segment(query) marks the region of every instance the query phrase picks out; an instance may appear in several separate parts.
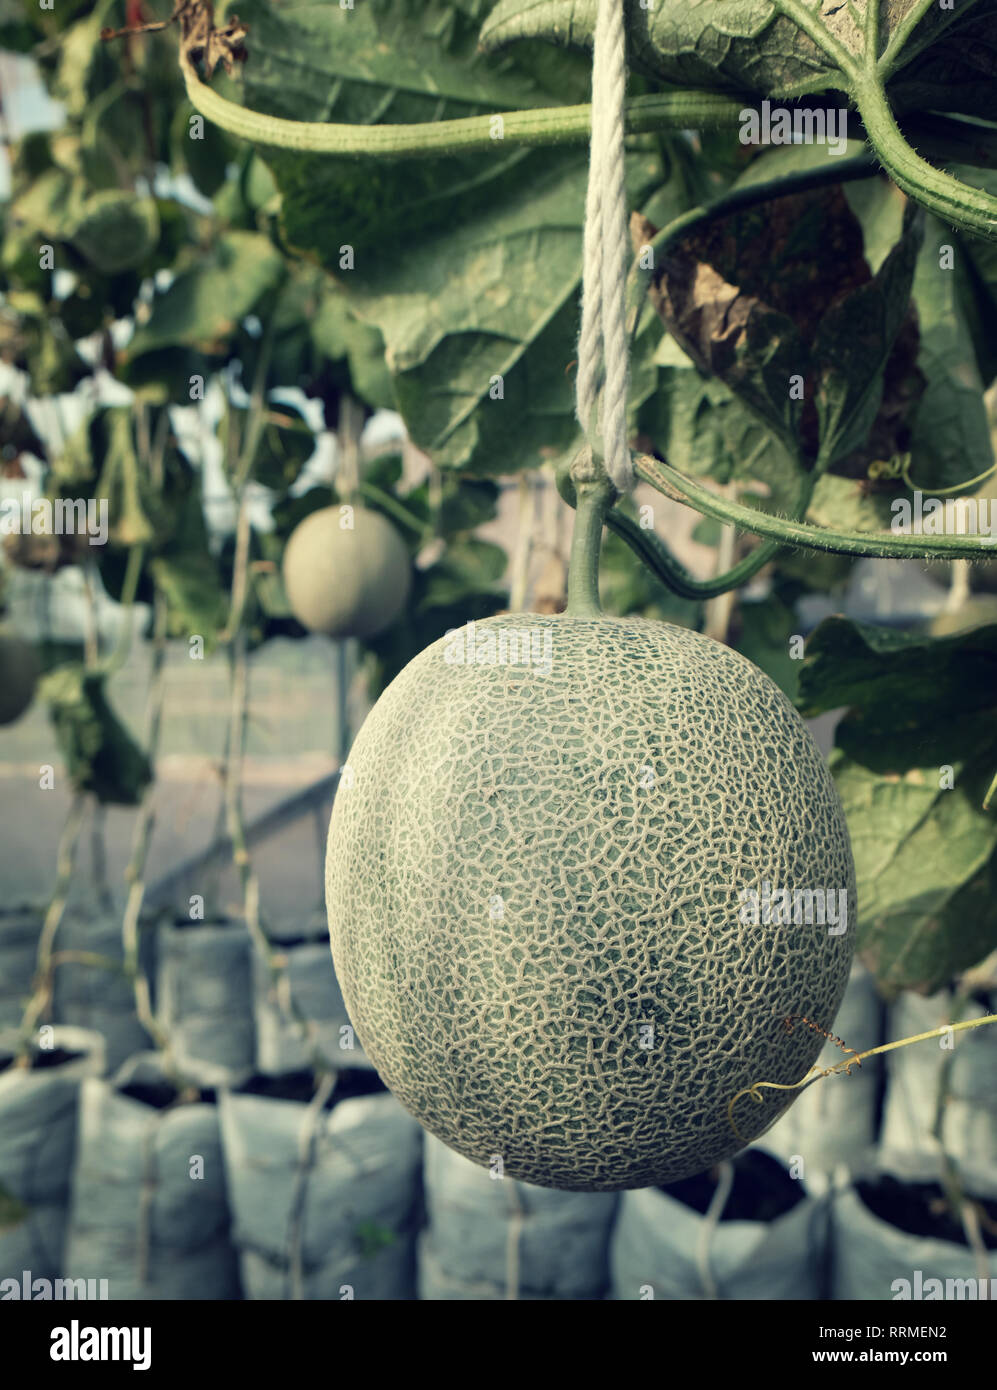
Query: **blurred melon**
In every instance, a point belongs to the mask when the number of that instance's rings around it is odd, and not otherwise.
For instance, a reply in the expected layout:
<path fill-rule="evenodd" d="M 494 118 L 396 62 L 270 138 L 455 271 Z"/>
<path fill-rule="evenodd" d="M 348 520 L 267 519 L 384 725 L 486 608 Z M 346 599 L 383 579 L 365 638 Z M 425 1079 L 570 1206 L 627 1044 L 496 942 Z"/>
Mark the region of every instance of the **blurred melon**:
<path fill-rule="evenodd" d="M 305 628 L 339 638 L 373 636 L 390 626 L 405 609 L 411 586 L 411 566 L 407 547 L 395 528 L 379 513 L 362 509 L 333 506 L 313 512 L 298 525 L 287 542 L 283 564 L 283 577 L 288 600 L 295 617 Z"/>

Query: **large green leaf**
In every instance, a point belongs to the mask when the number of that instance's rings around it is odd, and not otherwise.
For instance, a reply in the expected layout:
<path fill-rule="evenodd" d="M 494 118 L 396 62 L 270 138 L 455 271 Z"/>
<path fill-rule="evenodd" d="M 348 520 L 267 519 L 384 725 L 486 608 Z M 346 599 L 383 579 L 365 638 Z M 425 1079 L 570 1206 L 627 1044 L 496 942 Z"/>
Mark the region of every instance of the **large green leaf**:
<path fill-rule="evenodd" d="M 675 467 L 688 476 L 709 476 L 722 483 L 752 479 L 763 482 L 769 491 L 768 504 L 782 512 L 796 504 L 803 471 L 786 448 L 719 379 L 702 375 L 670 336 L 663 337 L 652 360 L 656 369 L 652 383 L 646 383 L 638 396 L 637 429 Z"/>
<path fill-rule="evenodd" d="M 70 780 L 78 790 L 93 792 L 102 803 L 136 805 L 152 775 L 149 761 L 115 713 L 105 695 L 105 674 L 75 664 L 61 667 L 44 677 L 39 684 L 39 693 L 47 702 Z"/>
<path fill-rule="evenodd" d="M 221 353 L 241 320 L 253 310 L 261 296 L 278 285 L 284 274 L 283 258 L 268 238 L 261 234 L 233 229 L 220 235 L 213 245 L 179 273 L 166 290 L 155 299 L 148 319 L 138 328 L 127 349 L 127 360 L 133 362 L 145 355 L 165 348 L 189 347 L 207 353 Z"/>
<path fill-rule="evenodd" d="M 585 176 L 585 158 L 576 155 L 551 168 L 543 185 L 530 184 L 455 235 L 445 230 L 413 250 L 403 264 L 389 265 L 367 286 L 351 296 L 358 314 L 377 327 L 384 339 L 399 407 L 416 444 L 432 453 L 438 463 L 480 473 L 505 474 L 539 463 L 541 449 L 565 450 L 574 439 L 573 380 L 568 370 L 575 354 Z"/>
<path fill-rule="evenodd" d="M 836 65 L 819 44 L 770 0 L 655 0 L 655 4 L 628 6 L 630 61 L 641 71 L 681 86 L 731 89 L 772 97 L 791 97 L 835 88 Z M 992 110 L 992 84 L 997 73 L 997 58 L 990 40 L 997 7 L 993 0 L 985 0 L 962 15 L 933 7 L 921 22 L 917 39 L 937 37 L 919 56 L 910 48 L 910 70 L 898 73 L 891 93 L 894 100 L 914 109 L 943 102 L 944 109 L 985 113 Z M 481 30 L 485 49 L 497 50 L 524 38 L 540 38 L 569 47 L 592 46 L 598 0 L 500 0 Z M 863 51 L 861 28 L 868 0 L 818 5 L 798 0 L 812 22 L 855 57 Z M 916 5 L 918 0 L 887 0 L 880 20 L 884 40 Z"/>
<path fill-rule="evenodd" d="M 546 105 L 559 100 L 584 101 L 587 64 L 570 63 L 553 91 L 542 85 L 556 77 L 551 63 L 539 75 L 527 64 L 486 58 L 478 51 L 475 19 L 442 0 L 369 0 L 348 10 L 329 3 L 296 3 L 276 8 L 262 0 L 240 0 L 234 7 L 247 27 L 250 58 L 240 76 L 243 102 L 252 109 L 292 119 L 352 124 L 415 123 Z M 455 226 L 502 202 L 525 182 L 536 179 L 550 156 L 508 149 L 496 138 L 494 156 L 475 154 L 416 160 L 352 159 L 264 149 L 282 195 L 282 224 L 290 243 L 317 256 L 329 270 L 340 270 L 340 247 L 351 247 L 355 255 L 353 274 L 362 278 L 388 255 L 406 253 L 416 238 L 436 230 L 444 220 Z"/>
<path fill-rule="evenodd" d="M 918 256 L 923 240 L 923 218 L 913 204 L 909 205 L 899 239 L 869 283 L 836 300 L 821 320 L 814 338 L 813 351 L 817 380 L 816 398 L 821 440 L 830 461 L 835 462 L 861 446 L 868 437 L 882 405 L 885 372 L 907 314 Z"/>
<path fill-rule="evenodd" d="M 562 452 L 575 438 L 571 365 L 575 352 L 586 160 L 583 150 L 508 150 L 498 138 L 493 154 L 418 160 L 345 160 L 262 149 L 280 190 L 282 231 L 291 245 L 319 261 L 336 276 L 341 292 L 324 301 L 314 322 L 314 340 L 332 361 L 347 357 L 358 396 L 401 410 L 413 439 L 443 465 L 484 475 L 510 472 L 539 462 L 542 451 Z M 347 11 L 329 4 L 295 4 L 277 10 L 259 0 L 237 6 L 249 29 L 250 58 L 240 79 L 246 105 L 288 118 L 364 123 L 428 121 L 586 98 L 587 64 L 543 62 L 543 45 L 510 58 L 486 59 L 476 49 L 481 6 L 383 0 Z M 657 155 L 633 161 L 631 184 L 636 199 L 661 173 Z"/>
<path fill-rule="evenodd" d="M 847 707 L 837 732 L 832 768 L 849 825 L 857 869 L 860 951 L 886 992 L 908 988 L 931 994 L 957 972 L 973 965 L 997 945 L 997 816 L 983 812 L 982 801 L 997 762 L 997 626 L 984 627 L 937 640 L 830 618 L 812 636 L 800 680 L 799 704 L 806 716 Z"/>
<path fill-rule="evenodd" d="M 253 480 L 277 492 L 286 492 L 296 480 L 302 468 L 315 451 L 315 435 L 296 409 L 288 405 L 271 403 L 264 413 L 251 470 Z M 237 440 L 245 438 L 250 414 L 246 408 L 229 406 L 223 413 L 217 428 L 219 439 L 225 441 L 229 427 L 235 427 Z"/>
<path fill-rule="evenodd" d="M 923 378 L 923 392 L 910 414 L 908 446 L 911 454 L 911 476 L 924 488 L 949 488 L 985 472 L 993 464 L 993 452 L 980 372 L 969 312 L 980 312 L 971 303 L 972 291 L 966 281 L 973 263 L 986 267 L 987 243 L 974 238 L 963 239 L 930 214 L 925 217 L 925 236 L 915 271 L 912 295 L 917 312 L 918 338 L 917 366 Z M 863 225 L 866 255 L 872 265 L 879 266 L 900 229 L 903 213 L 902 200 L 890 185 L 869 181 L 851 188 L 847 194 Z"/>

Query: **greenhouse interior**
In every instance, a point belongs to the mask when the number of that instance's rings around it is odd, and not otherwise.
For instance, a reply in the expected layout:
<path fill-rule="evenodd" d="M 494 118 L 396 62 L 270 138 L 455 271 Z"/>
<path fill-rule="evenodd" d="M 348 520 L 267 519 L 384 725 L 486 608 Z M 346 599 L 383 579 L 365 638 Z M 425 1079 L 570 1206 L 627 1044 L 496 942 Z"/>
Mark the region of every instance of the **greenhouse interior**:
<path fill-rule="evenodd" d="M 0 0 L 0 1301 L 46 1302 L 54 1319 L 149 1321 L 159 1301 L 799 1301 L 823 1308 L 796 1364 L 813 1364 L 857 1302 L 897 1305 L 910 1324 L 939 1324 L 950 1304 L 997 1298 L 997 94 L 997 0 L 702 0 L 174 0 Z M 944 1360 L 943 1341 L 879 1339 L 867 1328 L 846 1359 Z M 88 1359 L 76 1322 L 72 1339 L 52 1359 Z"/>

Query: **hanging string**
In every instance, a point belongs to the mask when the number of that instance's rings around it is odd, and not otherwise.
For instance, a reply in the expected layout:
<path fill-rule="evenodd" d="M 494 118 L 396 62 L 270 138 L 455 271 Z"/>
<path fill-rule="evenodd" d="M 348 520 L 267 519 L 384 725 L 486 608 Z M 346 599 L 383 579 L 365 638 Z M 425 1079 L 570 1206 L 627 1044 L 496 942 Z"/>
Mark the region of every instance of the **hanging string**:
<path fill-rule="evenodd" d="M 625 182 L 625 111 L 626 57 L 624 0 L 599 0 L 593 55 L 591 148 L 585 218 L 581 332 L 579 337 L 576 394 L 576 415 L 590 442 L 602 456 L 610 478 L 621 492 L 629 491 L 634 481 L 627 440 L 626 416 L 629 370 L 625 316 L 625 291 L 628 257 L 628 227 Z M 601 433 L 601 450 L 595 436 Z"/>

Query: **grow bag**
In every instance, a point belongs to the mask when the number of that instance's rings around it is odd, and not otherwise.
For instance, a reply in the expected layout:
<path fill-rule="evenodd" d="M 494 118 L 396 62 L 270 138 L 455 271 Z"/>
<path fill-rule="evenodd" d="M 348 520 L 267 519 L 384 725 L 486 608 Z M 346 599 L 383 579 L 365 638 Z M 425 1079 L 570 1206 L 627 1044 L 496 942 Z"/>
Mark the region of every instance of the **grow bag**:
<path fill-rule="evenodd" d="M 42 926 L 42 915 L 29 909 L 0 913 L 0 1029 L 16 1028 L 20 1025 L 29 998 L 36 965 L 38 941 Z"/>
<path fill-rule="evenodd" d="M 337 1067 L 370 1069 L 371 1065 L 353 1031 L 336 977 L 327 937 L 319 942 L 306 942 L 280 947 L 287 961 L 287 983 L 290 997 L 312 1027 L 314 1041 L 328 1061 Z M 254 952 L 253 967 L 258 1071 L 273 1076 L 294 1072 L 309 1065 L 309 1053 L 298 1028 L 285 1014 L 265 963 Z"/>
<path fill-rule="evenodd" d="M 52 1012 L 56 1022 L 91 1029 L 105 1038 L 105 1072 L 112 1074 L 130 1057 L 149 1048 L 151 1040 L 136 1017 L 133 986 L 124 974 L 103 966 L 69 961 L 57 964 L 54 975 Z M 57 934 L 56 951 L 95 952 L 119 963 L 123 960 L 120 923 L 115 920 L 67 916 Z"/>
<path fill-rule="evenodd" d="M 421 1129 L 389 1093 L 343 1099 L 330 1110 L 317 1111 L 309 1103 L 263 1095 L 225 1092 L 219 1101 L 227 1178 L 245 1295 L 253 1299 L 409 1299 L 415 1296 L 414 1235 L 420 1202 Z"/>
<path fill-rule="evenodd" d="M 937 1038 L 899 1049 L 888 1055 L 888 1086 L 881 1139 L 884 1167 L 899 1171 L 913 1171 L 905 1156 L 938 1153 L 938 1144 L 932 1137 L 939 1087 L 946 1059 L 951 1060 L 943 1133 L 944 1148 L 956 1160 L 992 1170 L 997 1149 L 997 1025 L 951 1034 L 952 1048 L 943 1048 Z M 937 1028 L 950 1020 L 952 995 L 946 990 L 929 998 L 908 994 L 901 996 L 891 1009 L 890 1036 L 900 1038 Z M 960 1016 L 966 1019 L 997 1012 L 997 999 L 991 998 L 989 1005 L 969 1004 Z M 997 1187 L 997 1174 L 991 1180 L 991 1188 Z"/>
<path fill-rule="evenodd" d="M 773 1156 L 751 1150 L 735 1159 L 732 1189 L 718 1220 L 709 1221 L 705 1214 L 717 1187 L 706 1174 L 663 1188 L 650 1188 L 624 1192 L 611 1244 L 612 1296 L 618 1300 L 663 1299 L 781 1300 L 821 1298 L 827 1247 L 827 1201 L 807 1196 L 800 1182 L 792 1180 Z"/>
<path fill-rule="evenodd" d="M 177 1092 L 165 1079 L 155 1054 L 133 1059 L 111 1082 L 91 1077 L 81 1087 L 78 1147 L 66 1250 L 66 1271 L 68 1278 L 107 1278 L 110 1299 L 191 1300 L 239 1298 L 238 1263 L 231 1240 L 217 1107 L 203 1102 L 176 1104 Z"/>
<path fill-rule="evenodd" d="M 492 1177 L 489 1171 L 456 1154 L 428 1133 L 425 1138 L 424 1182 L 429 1225 L 418 1241 L 418 1296 L 425 1300 L 494 1300 L 517 1298 L 526 1300 L 597 1299 L 605 1296 L 609 1283 L 608 1251 L 618 1194 L 565 1192 Z"/>
<path fill-rule="evenodd" d="M 930 1209 L 931 1200 L 942 1193 L 934 1184 L 904 1184 L 887 1173 L 866 1182 L 858 1182 L 833 1196 L 831 1223 L 832 1298 L 892 1301 L 904 1296 L 912 1299 L 993 1298 L 997 1291 L 997 1243 L 992 1237 L 983 1272 L 974 1252 L 957 1238 L 959 1233 L 951 1219 L 940 1224 Z M 997 1218 L 997 1204 L 990 1202 L 989 1219 Z M 981 1275 L 992 1281 L 986 1290 L 979 1287 Z M 973 1281 L 962 1285 L 946 1285 L 947 1280 Z M 941 1224 L 942 1234 L 934 1234 Z"/>
<path fill-rule="evenodd" d="M 203 1086 L 238 1085 L 253 1073 L 255 1047 L 252 1008 L 251 940 L 244 924 L 161 926 L 158 937 L 157 986 L 157 1012 L 180 1070 Z"/>
<path fill-rule="evenodd" d="M 37 1052 L 30 1070 L 11 1065 L 17 1041 L 9 1033 L 0 1039 L 0 1279 L 14 1278 L 20 1287 L 24 1275 L 45 1280 L 63 1276 L 63 1253 L 77 1125 L 77 1100 L 82 1081 L 100 1074 L 103 1068 L 103 1041 L 98 1035 L 78 1029 L 65 1027 L 52 1029 L 53 1049 Z"/>
<path fill-rule="evenodd" d="M 804 1090 L 788 1110 L 757 1142 L 760 1148 L 774 1154 L 788 1164 L 802 1159 L 802 1171 L 796 1170 L 814 1194 L 828 1190 L 830 1174 L 843 1165 L 853 1172 L 867 1165 L 876 1142 L 878 1090 L 882 1071 L 882 1058 L 876 1056 L 852 1067 L 849 1074 L 825 1078 Z M 824 1025 L 856 1053 L 882 1042 L 884 1006 L 876 990 L 873 976 L 863 965 L 855 962 L 841 1006 L 835 1019 Z M 827 1069 L 848 1060 L 849 1054 L 829 1040 L 818 1057 L 818 1065 Z M 806 1027 L 801 1021 L 794 1021 L 794 1028 Z"/>

